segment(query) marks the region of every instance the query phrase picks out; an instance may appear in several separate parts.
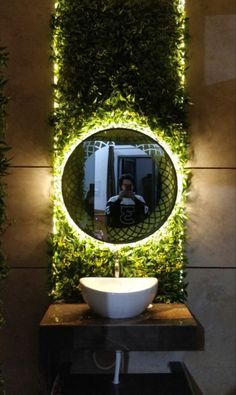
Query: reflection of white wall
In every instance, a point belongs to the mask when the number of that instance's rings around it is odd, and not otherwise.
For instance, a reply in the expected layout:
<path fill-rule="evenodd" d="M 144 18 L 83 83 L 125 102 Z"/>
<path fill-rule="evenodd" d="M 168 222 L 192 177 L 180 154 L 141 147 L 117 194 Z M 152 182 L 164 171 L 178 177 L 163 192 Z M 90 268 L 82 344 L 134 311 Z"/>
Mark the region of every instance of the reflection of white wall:
<path fill-rule="evenodd" d="M 97 150 L 95 153 L 95 204 L 94 206 L 95 210 L 104 210 L 106 205 L 107 187 L 107 177 L 108 157 L 109 147 L 107 146 Z"/>

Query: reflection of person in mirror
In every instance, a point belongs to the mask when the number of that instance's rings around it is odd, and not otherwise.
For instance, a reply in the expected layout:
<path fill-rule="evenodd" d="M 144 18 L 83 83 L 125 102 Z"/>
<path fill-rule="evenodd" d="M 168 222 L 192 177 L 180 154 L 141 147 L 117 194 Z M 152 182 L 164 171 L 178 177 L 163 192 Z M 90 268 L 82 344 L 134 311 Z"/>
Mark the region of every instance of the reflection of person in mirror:
<path fill-rule="evenodd" d="M 134 189 L 134 180 L 131 174 L 125 174 L 120 177 L 119 183 L 120 189 L 119 194 L 110 198 L 107 203 L 106 207 L 106 211 L 107 225 L 113 227 L 126 227 L 131 226 L 143 221 L 148 214 L 149 210 L 147 205 L 145 201 L 142 196 L 135 194 Z"/>

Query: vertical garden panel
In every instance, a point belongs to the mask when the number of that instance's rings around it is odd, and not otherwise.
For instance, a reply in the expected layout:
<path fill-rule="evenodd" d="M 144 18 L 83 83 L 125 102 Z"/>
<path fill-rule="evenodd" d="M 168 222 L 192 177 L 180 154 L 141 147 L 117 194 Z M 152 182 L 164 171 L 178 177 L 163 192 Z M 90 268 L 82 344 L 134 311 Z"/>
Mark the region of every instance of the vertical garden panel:
<path fill-rule="evenodd" d="M 53 202 L 54 212 L 54 231 L 49 244 L 51 258 L 50 263 L 50 294 L 55 300 L 62 299 L 68 301 L 81 299 L 79 287 L 79 278 L 83 276 L 113 276 L 114 256 L 119 257 L 123 276 L 156 276 L 159 280 L 159 288 L 156 301 L 173 302 L 186 300 L 185 268 L 186 261 L 185 252 L 185 202 L 188 177 L 185 167 L 188 156 L 188 141 L 185 110 L 187 99 L 184 86 L 185 60 L 186 22 L 183 1 L 171 0 L 125 0 L 121 1 L 115 0 L 58 0 L 52 20 L 53 40 L 53 54 L 55 81 L 54 88 L 54 113 L 51 120 L 54 127 L 54 147 L 53 156 L 54 190 Z M 64 162 L 72 147 L 93 133 L 112 128 L 133 129 L 148 135 L 167 148 L 175 164 L 178 178 L 178 195 L 174 209 L 164 225 L 151 236 L 136 243 L 117 246 L 93 239 L 71 225 L 67 217 L 61 194 L 61 181 Z"/>

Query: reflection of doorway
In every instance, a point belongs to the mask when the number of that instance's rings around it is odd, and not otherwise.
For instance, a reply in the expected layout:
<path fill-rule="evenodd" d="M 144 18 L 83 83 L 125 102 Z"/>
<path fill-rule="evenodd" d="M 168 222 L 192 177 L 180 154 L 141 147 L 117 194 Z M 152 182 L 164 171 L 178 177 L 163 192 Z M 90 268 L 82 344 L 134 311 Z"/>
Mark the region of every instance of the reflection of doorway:
<path fill-rule="evenodd" d="M 146 202 L 148 206 L 151 211 L 155 208 L 155 191 L 154 178 L 153 174 L 149 173 L 147 175 L 142 178 L 143 196 L 143 197 Z"/>
<path fill-rule="evenodd" d="M 120 163 L 119 170 L 120 168 L 119 176 L 120 178 L 121 174 L 131 174 L 136 182 L 136 158 L 134 157 L 125 157 L 123 158 L 119 158 Z M 136 185 L 135 188 L 136 190 Z"/>
<path fill-rule="evenodd" d="M 115 174 L 114 155 L 114 146 L 109 146 L 108 157 L 107 177 L 107 200 L 112 196 L 116 194 L 116 190 L 115 185 L 116 185 Z"/>

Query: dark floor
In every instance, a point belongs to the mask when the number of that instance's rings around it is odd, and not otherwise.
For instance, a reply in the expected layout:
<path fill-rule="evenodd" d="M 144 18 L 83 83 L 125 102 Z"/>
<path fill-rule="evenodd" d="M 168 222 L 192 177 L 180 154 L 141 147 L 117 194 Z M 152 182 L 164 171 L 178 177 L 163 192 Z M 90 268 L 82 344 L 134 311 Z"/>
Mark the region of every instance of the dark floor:
<path fill-rule="evenodd" d="M 120 384 L 116 385 L 112 384 L 113 375 L 106 375 L 102 374 L 98 375 L 67 375 L 61 382 L 61 395 L 191 395 L 196 394 L 190 388 L 187 380 L 183 375 L 176 373 L 160 373 L 158 374 L 126 374 L 120 375 Z"/>

